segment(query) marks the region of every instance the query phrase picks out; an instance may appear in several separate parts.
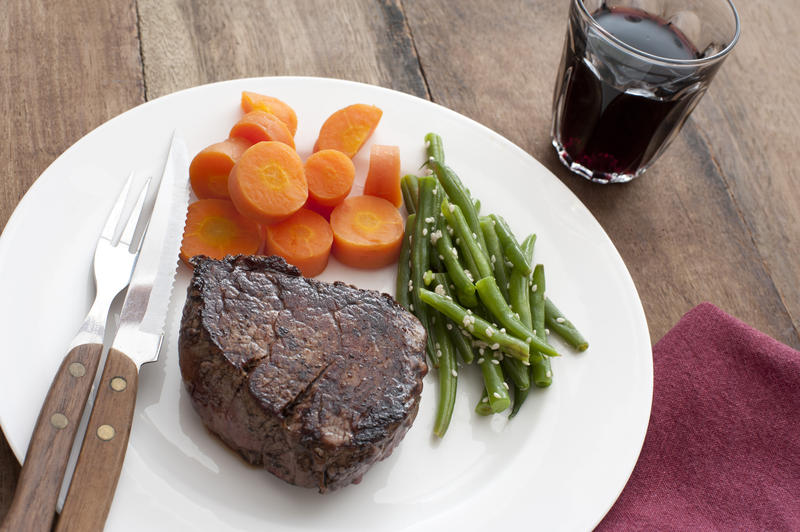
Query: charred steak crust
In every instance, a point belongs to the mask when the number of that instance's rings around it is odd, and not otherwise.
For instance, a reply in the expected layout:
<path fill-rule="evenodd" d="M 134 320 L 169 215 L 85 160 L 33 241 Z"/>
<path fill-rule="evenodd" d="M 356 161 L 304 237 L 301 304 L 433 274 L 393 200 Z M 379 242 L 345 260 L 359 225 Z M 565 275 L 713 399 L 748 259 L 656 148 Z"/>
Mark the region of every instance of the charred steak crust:
<path fill-rule="evenodd" d="M 298 270 L 279 257 L 241 256 L 215 260 L 197 256 L 180 327 L 179 352 L 181 373 L 194 407 L 208 428 L 251 463 L 260 465 L 287 482 L 325 492 L 359 481 L 372 464 L 388 456 L 403 437 L 416 416 L 425 373 L 425 330 L 417 319 L 397 304 L 390 295 L 361 289 L 339 282 L 331 284 L 303 278 Z"/>

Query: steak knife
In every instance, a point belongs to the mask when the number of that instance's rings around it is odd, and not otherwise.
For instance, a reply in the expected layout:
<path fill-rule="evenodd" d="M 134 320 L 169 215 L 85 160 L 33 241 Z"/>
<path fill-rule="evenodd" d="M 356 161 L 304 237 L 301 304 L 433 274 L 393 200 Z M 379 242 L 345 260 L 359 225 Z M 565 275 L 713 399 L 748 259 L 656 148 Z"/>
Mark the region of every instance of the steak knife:
<path fill-rule="evenodd" d="M 155 361 L 158 357 L 162 341 L 171 292 L 178 265 L 178 258 L 189 198 L 188 175 L 189 161 L 183 141 L 174 135 L 148 226 L 120 315 L 120 324 L 108 354 L 73 476 L 56 529 L 60 531 L 87 531 L 102 530 L 112 502 L 126 452 L 136 400 L 139 368 L 145 363 Z"/>

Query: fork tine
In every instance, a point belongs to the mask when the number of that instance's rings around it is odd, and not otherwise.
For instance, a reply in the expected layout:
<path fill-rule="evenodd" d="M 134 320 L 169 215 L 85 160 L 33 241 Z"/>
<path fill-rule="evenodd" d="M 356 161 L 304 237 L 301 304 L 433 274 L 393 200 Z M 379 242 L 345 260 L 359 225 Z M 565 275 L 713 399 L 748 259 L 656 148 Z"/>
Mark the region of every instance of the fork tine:
<path fill-rule="evenodd" d="M 144 204 L 151 181 L 148 177 L 139 194 L 137 201 L 130 214 L 125 227 L 120 237 L 120 243 L 127 246 L 132 242 L 136 228 L 141 217 Z M 138 250 L 138 244 L 136 247 Z"/>
<path fill-rule="evenodd" d="M 119 223 L 123 208 L 129 193 L 134 174 L 132 172 L 127 179 L 115 202 L 102 230 L 101 238 L 111 241 L 113 239 L 116 228 Z"/>

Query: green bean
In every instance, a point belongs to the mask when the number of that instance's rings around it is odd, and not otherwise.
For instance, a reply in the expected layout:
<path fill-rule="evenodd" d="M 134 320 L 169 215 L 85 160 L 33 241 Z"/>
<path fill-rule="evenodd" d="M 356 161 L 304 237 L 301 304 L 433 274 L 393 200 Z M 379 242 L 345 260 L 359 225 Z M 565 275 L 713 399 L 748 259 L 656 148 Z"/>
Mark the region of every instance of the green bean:
<path fill-rule="evenodd" d="M 496 214 L 490 214 L 491 218 L 496 222 L 495 229 L 503 249 L 505 255 L 513 265 L 517 269 L 524 275 L 530 275 L 532 270 L 530 264 L 507 223 L 504 218 Z"/>
<path fill-rule="evenodd" d="M 533 272 L 532 283 L 530 297 L 531 305 L 532 325 L 538 338 L 544 341 L 547 341 L 545 330 L 545 291 L 546 287 L 545 283 L 544 266 L 538 263 Z M 534 350 L 531 356 L 531 379 L 537 387 L 547 387 L 551 385 L 552 381 L 552 370 L 549 358 Z"/>
<path fill-rule="evenodd" d="M 448 167 L 436 161 L 429 160 L 427 164 L 431 168 L 447 194 L 454 204 L 458 205 L 462 209 L 463 213 L 471 232 L 476 233 L 479 244 L 485 251 L 486 245 L 480 227 L 477 213 L 472 199 L 468 191 L 464 186 L 459 177 Z"/>
<path fill-rule="evenodd" d="M 474 336 L 490 344 L 493 349 L 502 349 L 508 354 L 525 362 L 528 360 L 529 344 L 504 332 L 498 330 L 488 322 L 444 296 L 435 293 L 421 287 L 416 290 L 421 301 L 446 315 L 456 323 L 461 324 Z"/>
<path fill-rule="evenodd" d="M 512 383 L 513 395 L 513 402 L 512 409 L 508 417 L 510 419 L 516 416 L 525 400 L 526 400 L 530 390 L 530 388 L 526 389 L 521 389 L 516 386 L 516 384 Z"/>
<path fill-rule="evenodd" d="M 410 215 L 417 211 L 418 206 L 419 190 L 418 177 L 412 174 L 406 174 L 401 180 L 401 190 L 406 210 Z"/>
<path fill-rule="evenodd" d="M 449 318 L 442 316 L 446 323 L 446 327 L 455 350 L 466 364 L 471 364 L 474 359 L 472 348 L 469 341 L 466 336 L 461 333 L 462 329 Z M 435 292 L 443 292 L 445 296 L 453 298 L 453 290 L 450 285 L 448 276 L 444 273 L 434 273 Z M 441 285 L 441 289 L 437 288 Z"/>
<path fill-rule="evenodd" d="M 416 214 L 410 214 L 406 221 L 404 236 L 398 261 L 398 265 L 396 283 L 396 299 L 406 310 L 410 309 L 411 302 L 409 286 L 409 282 L 411 273 L 410 257 L 411 249 L 411 243 L 415 226 Z"/>
<path fill-rule="evenodd" d="M 480 224 L 485 240 L 487 246 L 487 250 L 497 283 L 505 299 L 509 300 L 509 279 L 508 272 L 501 246 L 494 228 L 495 222 L 489 217 L 480 217 Z"/>
<path fill-rule="evenodd" d="M 437 134 L 432 132 L 425 135 L 425 138 L 427 149 L 426 149 L 429 160 L 432 159 L 436 161 L 441 165 L 445 165 L 444 151 L 441 137 Z"/>
<path fill-rule="evenodd" d="M 494 413 L 490 404 L 488 394 L 484 387 L 481 399 L 480 399 L 475 408 L 475 412 L 480 415 L 484 416 L 488 416 L 494 414 Z"/>
<path fill-rule="evenodd" d="M 453 413 L 456 397 L 458 370 L 453 346 L 445 326 L 444 316 L 433 316 L 433 332 L 435 339 L 435 345 L 438 349 L 437 353 L 439 361 L 438 373 L 439 381 L 439 401 L 434 423 L 434 434 L 442 438 L 447 431 Z"/>
<path fill-rule="evenodd" d="M 494 413 L 502 412 L 510 406 L 510 399 L 499 360 L 491 354 L 480 355 L 477 361 L 481 370 L 491 409 Z"/>
<path fill-rule="evenodd" d="M 530 379 L 528 367 L 522 364 L 522 362 L 516 359 L 504 356 L 501 361 L 504 373 L 511 378 L 516 386 L 521 389 L 528 389 L 530 386 Z"/>
<path fill-rule="evenodd" d="M 493 277 L 485 277 L 477 282 L 475 286 L 481 301 L 492 315 L 497 319 L 499 323 L 507 329 L 512 336 L 522 340 L 527 344 L 545 354 L 552 356 L 560 356 L 560 354 L 551 347 L 537 338 L 531 329 L 522 324 L 505 301 Z"/>
<path fill-rule="evenodd" d="M 464 305 L 468 307 L 474 307 L 477 303 L 476 291 L 473 282 L 468 276 L 458 260 L 458 251 L 453 245 L 448 232 L 443 218 L 440 218 L 440 223 L 436 232 L 431 235 L 431 242 L 434 243 L 437 252 L 437 256 L 440 256 L 446 270 L 455 287 L 458 300 Z"/>
<path fill-rule="evenodd" d="M 493 270 L 489 263 L 489 259 L 484 250 L 477 241 L 477 233 L 471 231 L 467 223 L 462 210 L 458 205 L 452 204 L 445 198 L 441 204 L 441 211 L 448 223 L 454 230 L 461 242 L 460 249 L 465 250 L 466 249 L 474 262 L 477 271 L 471 272 L 479 278 L 493 275 Z M 482 231 L 479 226 L 478 232 L 482 235 Z"/>
<path fill-rule="evenodd" d="M 411 291 L 412 309 L 427 331 L 431 330 L 428 308 L 419 300 L 418 289 L 422 289 L 424 273 L 428 270 L 430 261 L 430 248 L 428 236 L 432 227 L 429 221 L 435 208 L 433 192 L 436 182 L 432 177 L 420 177 L 419 182 L 419 201 L 418 210 L 416 214 L 414 235 L 411 245 L 411 278 L 409 284 Z M 431 335 L 427 334 L 427 352 L 434 366 L 438 368 L 438 360 Z"/>
<path fill-rule="evenodd" d="M 516 315 L 518 319 L 527 329 L 531 330 L 531 322 L 528 278 L 515 268 L 511 273 L 509 290 L 511 309 Z M 519 399 L 520 391 L 527 390 L 530 386 L 530 373 L 529 368 L 524 366 L 517 360 L 503 358 L 503 365 L 504 373 L 512 378 L 516 390 L 514 396 L 514 405 L 518 411 L 521 403 Z M 522 244 L 522 249 L 526 256 L 532 256 L 536 235 L 529 235 Z"/>
<path fill-rule="evenodd" d="M 521 322 L 529 328 L 532 328 L 532 321 L 529 279 L 517 269 L 512 269 L 509 292 L 511 296 L 510 301 L 512 310 L 516 312 Z M 528 387 L 524 388 L 514 383 L 513 390 L 513 404 L 509 419 L 516 416 L 528 396 L 531 381 L 534 375 L 534 360 L 550 360 L 535 350 L 531 350 L 531 358 L 528 370 Z M 531 233 L 523 242 L 521 248 L 528 262 L 532 262 L 536 235 Z"/>
<path fill-rule="evenodd" d="M 517 315 L 519 319 L 528 329 L 532 329 L 530 302 L 529 295 L 530 291 L 529 278 L 515 268 L 511 273 L 509 283 L 509 300 L 511 308 Z M 532 253 L 536 238 L 534 233 L 525 239 L 521 247 L 525 255 L 532 257 Z"/>
<path fill-rule="evenodd" d="M 545 320 L 548 327 L 559 335 L 568 343 L 579 351 L 585 351 L 588 347 L 588 343 L 577 328 L 566 318 L 550 300 L 546 298 L 545 303 Z"/>

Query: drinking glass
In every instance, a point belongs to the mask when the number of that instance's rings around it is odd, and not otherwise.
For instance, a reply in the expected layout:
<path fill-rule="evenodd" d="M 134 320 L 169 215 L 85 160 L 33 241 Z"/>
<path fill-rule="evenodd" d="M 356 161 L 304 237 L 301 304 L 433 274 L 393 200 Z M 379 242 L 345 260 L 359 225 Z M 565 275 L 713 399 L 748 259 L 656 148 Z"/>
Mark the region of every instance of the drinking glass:
<path fill-rule="evenodd" d="M 737 41 L 740 32 L 739 17 L 731 0 L 571 0 L 566 40 L 555 89 L 551 138 L 561 161 L 574 172 L 600 184 L 627 182 L 641 175 L 659 157 L 675 136 L 708 87 L 709 83 Z"/>

